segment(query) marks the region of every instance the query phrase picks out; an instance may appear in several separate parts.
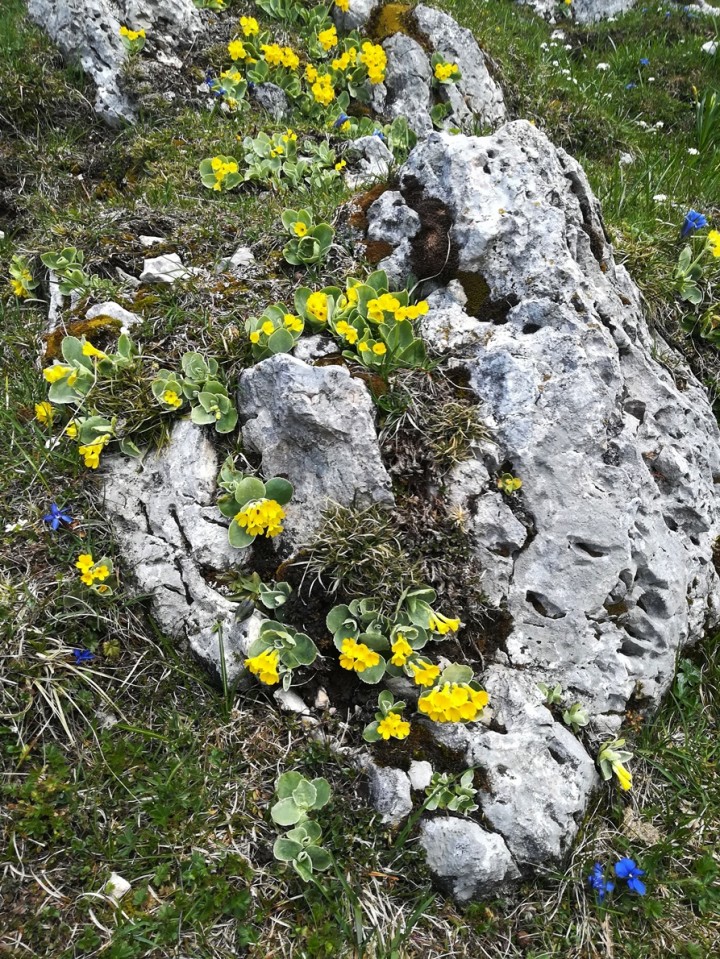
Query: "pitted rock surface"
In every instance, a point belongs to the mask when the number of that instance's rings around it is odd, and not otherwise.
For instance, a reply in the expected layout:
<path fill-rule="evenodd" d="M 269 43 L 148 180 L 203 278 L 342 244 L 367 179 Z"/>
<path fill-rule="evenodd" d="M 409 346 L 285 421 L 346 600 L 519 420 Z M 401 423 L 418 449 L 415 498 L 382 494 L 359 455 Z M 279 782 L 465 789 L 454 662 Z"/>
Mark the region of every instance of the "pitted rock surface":
<path fill-rule="evenodd" d="M 394 505 L 390 479 L 381 460 L 374 422 L 374 406 L 363 381 L 351 377 L 347 369 L 340 366 L 315 367 L 287 354 L 278 354 L 243 372 L 240 378 L 238 404 L 245 447 L 262 455 L 262 475 L 267 478 L 278 475 L 287 478 L 294 486 L 293 498 L 286 508 L 285 534 L 295 545 L 310 539 L 322 523 L 323 512 L 331 502 L 345 506 Z"/>
<path fill-rule="evenodd" d="M 200 18 L 192 0 L 51 0 L 28 0 L 28 11 L 31 17 L 44 28 L 66 57 L 78 61 L 97 86 L 95 109 L 109 125 L 116 126 L 122 122 L 134 120 L 134 106 L 122 88 L 121 75 L 127 55 L 119 34 L 121 24 L 133 29 L 145 28 L 149 42 L 167 45 L 170 49 L 193 38 L 200 26 Z"/>
<path fill-rule="evenodd" d="M 228 543 L 226 522 L 215 505 L 218 457 L 207 432 L 184 419 L 174 427 L 169 445 L 148 456 L 141 468 L 136 461 L 122 456 L 107 457 L 104 467 L 105 506 L 124 560 L 124 566 L 133 579 L 138 594 L 150 596 L 153 613 L 160 627 L 173 638 L 184 641 L 217 680 L 221 677 L 221 640 L 223 645 L 228 679 L 232 683 L 245 671 L 242 662 L 263 618 L 256 613 L 244 620 L 238 617 L 239 607 L 210 584 L 205 576 L 242 565 L 242 554 Z"/>
<path fill-rule="evenodd" d="M 486 772 L 490 790 L 479 797 L 486 823 L 501 834 L 519 868 L 557 863 L 566 851 L 597 781 L 593 760 L 580 741 L 542 705 L 537 681 L 563 685 L 566 706 L 579 701 L 591 715 L 591 750 L 616 731 L 631 700 L 634 708 L 655 708 L 672 681 L 678 652 L 719 621 L 720 591 L 712 554 L 720 529 L 716 484 L 720 477 L 720 436 L 706 393 L 676 355 L 646 327 L 639 292 L 608 246 L 597 202 L 579 165 L 530 124 L 517 120 L 487 138 L 435 134 L 417 146 L 400 172 L 399 191 L 421 219 L 424 200 L 440 201 L 449 216 L 454 280 L 429 296 L 433 307 L 420 328 L 431 346 L 452 365 L 466 370 L 496 444 L 493 450 L 481 447 L 447 479 L 448 505 L 463 509 L 485 591 L 511 615 L 512 630 L 483 677 L 495 716 L 490 726 L 431 726 L 436 735 Z M 412 252 L 402 237 L 390 261 L 402 280 L 412 272 Z M 496 488 L 501 464 L 523 480 L 522 490 L 508 498 Z M 383 211 L 369 209 L 369 231 L 377 237 Z M 458 278 L 469 295 L 457 296 Z"/>

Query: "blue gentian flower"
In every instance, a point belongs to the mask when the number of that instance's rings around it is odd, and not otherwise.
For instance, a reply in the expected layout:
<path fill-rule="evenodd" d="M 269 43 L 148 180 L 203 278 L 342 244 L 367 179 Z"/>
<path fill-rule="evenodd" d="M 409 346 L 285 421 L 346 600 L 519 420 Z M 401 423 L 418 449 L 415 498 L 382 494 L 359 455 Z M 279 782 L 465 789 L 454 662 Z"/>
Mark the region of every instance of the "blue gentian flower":
<path fill-rule="evenodd" d="M 80 664 L 91 661 L 95 658 L 93 653 L 86 649 L 74 648 L 73 653 L 76 664 L 80 665 Z"/>
<path fill-rule="evenodd" d="M 333 124 L 334 128 L 337 128 L 350 119 L 350 118 L 347 114 L 343 112 L 339 117 Z"/>
<path fill-rule="evenodd" d="M 686 215 L 682 225 L 681 236 L 684 237 L 688 236 L 692 232 L 701 229 L 708 225 L 706 217 L 692 208 Z"/>
<path fill-rule="evenodd" d="M 633 82 L 630 82 L 626 84 L 625 89 L 627 90 L 631 90 L 635 88 L 636 88 L 637 84 Z"/>
<path fill-rule="evenodd" d="M 603 866 L 599 863 L 595 863 L 588 877 L 588 881 L 591 887 L 596 893 L 598 901 L 602 902 L 606 894 L 614 890 L 615 884 L 610 880 L 605 880 Z"/>
<path fill-rule="evenodd" d="M 633 860 L 629 858 L 622 858 L 615 866 L 615 873 L 618 878 L 626 880 L 629 889 L 641 896 L 645 895 L 646 891 L 646 887 L 639 877 L 645 875 L 645 871 L 639 868 Z"/>
<path fill-rule="evenodd" d="M 71 515 L 63 512 L 53 501 L 50 508 L 50 512 L 43 517 L 43 521 L 49 524 L 54 531 L 57 531 L 61 524 L 62 523 L 70 523 L 74 520 Z"/>
<path fill-rule="evenodd" d="M 384 141 L 386 140 L 386 137 L 382 131 L 378 129 L 375 129 L 372 135 Z"/>
<path fill-rule="evenodd" d="M 639 62 L 641 66 L 649 66 L 650 62 L 648 58 L 641 58 Z"/>

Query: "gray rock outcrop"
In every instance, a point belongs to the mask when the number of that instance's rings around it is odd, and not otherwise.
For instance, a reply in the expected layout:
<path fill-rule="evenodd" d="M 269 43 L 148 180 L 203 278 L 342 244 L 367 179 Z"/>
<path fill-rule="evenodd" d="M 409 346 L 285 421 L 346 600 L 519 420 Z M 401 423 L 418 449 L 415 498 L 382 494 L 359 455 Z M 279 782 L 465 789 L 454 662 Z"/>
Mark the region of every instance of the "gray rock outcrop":
<path fill-rule="evenodd" d="M 243 441 L 247 448 L 262 454 L 262 475 L 267 478 L 278 475 L 287 478 L 294 486 L 293 498 L 286 508 L 285 536 L 297 544 L 310 538 L 320 525 L 324 509 L 332 502 L 346 506 L 393 505 L 390 479 L 381 460 L 374 423 L 374 409 L 369 393 L 361 380 L 352 378 L 346 368 L 339 366 L 314 367 L 288 354 L 279 354 L 259 363 L 241 375 L 239 387 L 239 405 Z"/>
<path fill-rule="evenodd" d="M 720 589 L 712 551 L 720 533 L 716 484 L 720 479 L 720 436 L 707 395 L 677 355 L 647 329 L 638 288 L 612 257 L 597 202 L 579 165 L 530 124 L 517 120 L 487 138 L 435 134 L 417 146 L 400 172 L 399 191 L 407 210 L 392 196 L 395 222 L 410 222 L 428 208 L 445 211 L 450 249 L 444 287 L 435 280 L 430 312 L 420 326 L 429 346 L 467 374 L 494 439 L 451 473 L 445 490 L 448 506 L 463 512 L 485 591 L 511 616 L 511 631 L 482 676 L 494 714 L 490 726 L 429 726 L 435 735 L 487 775 L 488 790 L 477 795 L 487 826 L 500 834 L 519 870 L 557 863 L 567 850 L 597 782 L 592 755 L 542 704 L 537 681 L 562 685 L 568 706 L 579 701 L 591 714 L 590 739 L 595 743 L 617 732 L 627 707 L 654 710 L 673 679 L 677 653 L 720 619 Z M 415 272 L 436 216 L 414 237 L 401 236 L 390 263 L 401 279 Z M 497 488 L 497 477 L 507 469 L 523 480 L 522 490 L 508 497 Z M 378 239 L 388 203 L 368 210 L 369 234 Z"/>
<path fill-rule="evenodd" d="M 216 479 L 219 468 L 217 454 L 207 432 L 186 419 L 177 423 L 167 446 L 147 456 L 141 468 L 137 461 L 119 455 L 106 458 L 103 472 L 105 507 L 124 560 L 124 568 L 133 581 L 137 594 L 150 596 L 151 607 L 158 624 L 170 636 L 185 643 L 218 681 L 221 676 L 221 645 L 224 651 L 228 681 L 235 682 L 244 671 L 242 661 L 263 620 L 256 612 L 246 619 L 239 618 L 240 607 L 214 587 L 212 575 L 242 565 L 242 553 L 229 545 L 226 524 L 216 506 Z"/>
<path fill-rule="evenodd" d="M 96 111 L 113 127 L 124 121 L 134 121 L 133 104 L 122 88 L 121 76 L 127 55 L 118 33 L 122 24 L 132 29 L 144 28 L 149 42 L 170 47 L 191 40 L 200 27 L 200 18 L 192 0 L 62 0 L 28 0 L 28 13 L 50 36 L 67 58 L 78 62 L 96 84 Z"/>

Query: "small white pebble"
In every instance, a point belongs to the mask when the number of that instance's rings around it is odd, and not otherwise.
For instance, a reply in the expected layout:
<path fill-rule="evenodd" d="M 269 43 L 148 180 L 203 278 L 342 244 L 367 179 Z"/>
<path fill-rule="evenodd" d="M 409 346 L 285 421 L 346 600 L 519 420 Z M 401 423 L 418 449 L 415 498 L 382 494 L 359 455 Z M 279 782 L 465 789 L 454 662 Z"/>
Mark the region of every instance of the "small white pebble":
<path fill-rule="evenodd" d="M 655 128 L 658 129 L 663 129 L 664 127 L 664 122 L 662 121 L 657 121 L 655 124 Z"/>
<path fill-rule="evenodd" d="M 701 50 L 705 53 L 712 56 L 716 54 L 718 47 L 718 43 L 712 40 L 708 41 L 701 46 Z"/>
<path fill-rule="evenodd" d="M 104 894 L 118 902 L 130 891 L 131 885 L 126 879 L 115 873 L 113 873 L 103 888 Z"/>

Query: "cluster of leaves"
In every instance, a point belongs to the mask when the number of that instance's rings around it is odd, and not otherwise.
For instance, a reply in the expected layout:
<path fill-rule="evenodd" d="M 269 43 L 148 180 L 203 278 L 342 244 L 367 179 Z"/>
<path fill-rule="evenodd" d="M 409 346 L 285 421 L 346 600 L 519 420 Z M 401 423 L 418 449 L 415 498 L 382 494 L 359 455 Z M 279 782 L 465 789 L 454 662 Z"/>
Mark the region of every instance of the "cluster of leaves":
<path fill-rule="evenodd" d="M 434 773 L 430 783 L 426 788 L 426 800 L 423 807 L 427 810 L 445 809 L 466 815 L 477 810 L 479 807 L 475 800 L 476 791 L 473 784 L 474 776 L 474 769 L 468 769 L 458 778 L 448 773 Z"/>
<path fill-rule="evenodd" d="M 150 385 L 153 395 L 164 411 L 173 412 L 179 410 L 188 402 L 191 407 L 191 421 L 199 426 L 213 424 L 218 433 L 229 433 L 235 428 L 238 418 L 237 411 L 224 385 L 219 378 L 219 365 L 214 358 L 206 359 L 198 352 L 186 352 L 181 359 L 181 375 L 166 369 L 160 370 Z"/>
<path fill-rule="evenodd" d="M 273 822 L 282 827 L 293 827 L 283 836 L 277 838 L 273 847 L 274 857 L 282 862 L 290 863 L 297 874 L 305 881 L 310 881 L 314 872 L 326 871 L 332 865 L 332 855 L 321 845 L 322 835 L 321 827 L 309 818 L 310 814 L 325 807 L 331 798 L 331 785 L 323 778 L 316 778 L 311 781 L 295 771 L 283 773 L 276 781 L 276 801 L 270 811 Z"/>
<path fill-rule="evenodd" d="M 292 671 L 299 667 L 312 665 L 317 657 L 319 651 L 312 639 L 307 635 L 279 622 L 267 621 L 260 626 L 258 636 L 251 645 L 248 654 L 248 660 L 255 659 L 269 653 L 275 663 L 278 675 L 285 690 L 289 689 L 292 683 Z"/>
<path fill-rule="evenodd" d="M 58 252 L 48 252 L 41 255 L 40 260 L 46 268 L 56 275 L 59 281 L 58 288 L 61 295 L 69 295 L 74 292 L 81 293 L 95 292 L 100 293 L 107 293 L 113 291 L 113 285 L 107 281 L 95 275 L 88 275 L 83 268 L 84 260 L 84 252 L 73 247 L 67 247 Z"/>
<path fill-rule="evenodd" d="M 587 709 L 579 703 L 574 703 L 570 707 L 563 710 L 562 714 L 563 722 L 572 728 L 573 732 L 577 735 L 581 729 L 588 725 L 590 720 Z M 542 682 L 537 685 L 545 698 L 545 704 L 549 707 L 561 705 L 563 700 L 562 686 L 559 683 L 552 687 Z"/>
<path fill-rule="evenodd" d="M 312 213 L 305 209 L 294 210 L 288 209 L 282 212 L 282 223 L 291 238 L 288 244 L 283 248 L 283 255 L 286 261 L 292 265 L 312 265 L 322 262 L 326 257 L 332 244 L 334 236 L 334 230 L 328 223 L 315 224 Z"/>

